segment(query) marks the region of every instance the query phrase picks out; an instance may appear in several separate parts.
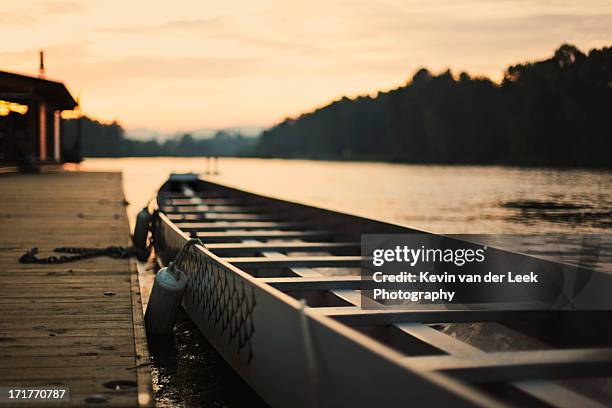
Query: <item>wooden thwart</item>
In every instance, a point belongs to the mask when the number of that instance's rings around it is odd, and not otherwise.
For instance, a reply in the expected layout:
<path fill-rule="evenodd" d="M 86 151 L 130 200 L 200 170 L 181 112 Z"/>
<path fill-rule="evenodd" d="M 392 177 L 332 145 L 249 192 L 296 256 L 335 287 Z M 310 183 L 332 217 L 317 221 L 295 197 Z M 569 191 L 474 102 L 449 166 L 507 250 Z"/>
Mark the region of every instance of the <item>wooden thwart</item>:
<path fill-rule="evenodd" d="M 238 255 L 245 252 L 264 251 L 279 251 L 310 252 L 344 250 L 354 250 L 359 251 L 360 243 L 356 242 L 299 242 L 267 242 L 245 243 L 212 243 L 205 245 L 208 249 L 220 255 Z"/>
<path fill-rule="evenodd" d="M 313 308 L 312 310 L 326 315 L 345 324 L 353 326 L 362 325 L 382 325 L 411 322 L 430 323 L 455 323 L 478 322 L 533 320 L 549 320 L 558 316 L 558 312 L 542 310 L 449 310 L 442 305 L 435 305 L 427 306 L 423 305 L 420 309 L 415 308 L 411 310 L 399 309 L 376 309 L 370 310 L 357 307 L 327 307 Z"/>
<path fill-rule="evenodd" d="M 276 258 L 254 257 L 223 258 L 223 260 L 238 267 L 254 268 L 277 267 L 293 268 L 306 267 L 359 267 L 363 258 L 359 256 L 303 256 L 301 257 L 290 257 Z"/>
<path fill-rule="evenodd" d="M 173 221 L 182 222 L 200 222 L 205 220 L 216 221 L 279 221 L 279 216 L 275 214 L 268 214 L 264 215 L 262 214 L 240 213 L 225 213 L 221 214 L 217 213 L 208 213 L 204 214 L 180 214 L 168 215 L 168 218 Z"/>
<path fill-rule="evenodd" d="M 167 214 L 187 214 L 194 215 L 212 213 L 218 214 L 251 213 L 256 213 L 265 214 L 265 212 L 261 212 L 262 208 L 257 207 L 235 206 L 225 206 L 215 205 L 211 206 L 203 205 L 199 205 L 194 207 L 193 206 L 185 208 L 177 207 L 172 207 L 173 209 L 163 211 Z"/>
<path fill-rule="evenodd" d="M 550 378 L 567 378 L 608 376 L 612 367 L 612 347 L 611 348 L 563 349 L 506 352 L 486 353 L 469 356 L 441 356 L 409 357 L 404 360 L 409 366 L 420 370 L 437 371 L 457 376 L 467 381 L 474 382 L 501 382 L 530 379 Z"/>
<path fill-rule="evenodd" d="M 308 239 L 325 238 L 329 237 L 331 233 L 328 231 L 256 231 L 250 232 L 209 232 L 197 233 L 196 236 L 206 243 L 207 241 L 218 242 L 228 242 L 253 239 L 257 240 L 266 239 Z"/>
<path fill-rule="evenodd" d="M 192 223 L 177 223 L 176 226 L 185 231 L 193 231 L 197 232 L 212 231 L 250 230 L 275 230 L 304 228 L 308 224 L 291 222 L 261 222 L 253 221 L 251 222 L 221 223 L 216 222 Z"/>
<path fill-rule="evenodd" d="M 175 199 L 169 199 L 165 201 L 164 205 L 172 207 L 173 206 L 188 206 L 211 205 L 239 205 L 243 203 L 240 200 L 226 199 L 221 198 L 217 199 L 212 198 L 206 199 L 195 200 L 195 203 L 193 198 L 177 198 Z"/>
<path fill-rule="evenodd" d="M 368 282 L 363 282 L 360 276 L 324 276 L 320 277 L 291 277 L 269 278 L 260 278 L 260 280 L 282 291 L 313 291 L 343 289 L 351 289 L 355 290 L 364 288 Z"/>

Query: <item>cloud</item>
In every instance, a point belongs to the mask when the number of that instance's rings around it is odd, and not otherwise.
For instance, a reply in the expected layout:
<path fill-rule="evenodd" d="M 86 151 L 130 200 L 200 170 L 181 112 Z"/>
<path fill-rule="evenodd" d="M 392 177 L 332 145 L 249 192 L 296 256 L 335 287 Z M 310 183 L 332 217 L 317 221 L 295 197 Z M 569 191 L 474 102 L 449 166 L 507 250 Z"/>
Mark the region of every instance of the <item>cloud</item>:
<path fill-rule="evenodd" d="M 532 31 L 545 31 L 557 29 L 586 30 L 608 30 L 612 21 L 612 14 L 608 13 L 589 14 L 585 13 L 547 13 L 539 12 L 524 14 L 507 15 L 502 13 L 494 14 L 484 18 L 478 15 L 472 15 L 465 13 L 437 12 L 418 10 L 408 12 L 380 14 L 372 27 L 362 27 L 361 32 L 376 35 L 383 35 L 393 33 L 406 36 L 418 32 L 426 32 L 430 34 L 436 34 L 452 32 L 458 35 L 475 32 L 491 32 L 496 34 L 511 33 L 520 33 L 525 30 Z"/>
<path fill-rule="evenodd" d="M 96 86 L 108 86 L 108 81 L 116 83 L 128 82 L 138 80 L 159 80 L 168 81 L 186 79 L 226 79 L 246 75 L 258 67 L 259 59 L 253 58 L 222 58 L 190 57 L 140 56 L 128 56 L 120 58 L 106 59 L 88 62 L 75 63 L 76 67 L 82 80 Z"/>
<path fill-rule="evenodd" d="M 56 0 L 54 1 L 49 1 L 44 3 L 42 7 L 46 13 L 51 14 L 59 14 L 74 13 L 79 12 L 83 10 L 83 5 L 81 2 L 65 0 Z"/>
<path fill-rule="evenodd" d="M 383 56 L 396 55 L 409 56 L 411 60 L 438 70 L 446 66 L 451 66 L 457 69 L 466 69 L 495 76 L 509 63 L 514 63 L 519 59 L 545 58 L 556 47 L 565 42 L 574 43 L 579 46 L 587 47 L 610 39 L 610 26 L 612 26 L 612 13 L 580 13 L 544 12 L 537 10 L 522 11 L 509 15 L 501 13 L 485 18 L 467 13 L 436 12 L 432 15 L 430 11 L 416 10 L 405 14 L 397 13 L 380 16 L 373 28 L 357 27 L 352 34 L 352 38 L 365 38 L 363 42 L 347 41 L 346 49 L 357 50 L 368 49 Z M 402 44 L 400 54 L 397 44 Z"/>
<path fill-rule="evenodd" d="M 299 42 L 279 40 L 278 35 L 268 36 L 254 35 L 243 33 L 230 19 L 218 16 L 206 19 L 191 19 L 171 20 L 157 24 L 114 27 L 103 27 L 95 29 L 96 32 L 114 34 L 165 34 L 173 32 L 178 33 L 183 32 L 191 34 L 196 34 L 204 36 L 208 39 L 229 41 L 252 46 L 302 54 L 322 53 L 325 49 L 319 46 L 315 46 L 304 42 Z"/>
<path fill-rule="evenodd" d="M 35 22 L 36 18 L 32 15 L 27 14 L 23 13 L 4 13 L 0 15 L 0 25 L 15 25 L 13 26 L 29 25 Z"/>
<path fill-rule="evenodd" d="M 207 19 L 193 19 L 171 20 L 157 24 L 127 26 L 101 27 L 93 30 L 102 33 L 135 34 L 148 34 L 154 32 L 159 32 L 169 30 L 180 30 L 199 31 L 209 29 L 221 22 L 221 17 L 215 17 Z"/>
<path fill-rule="evenodd" d="M 76 13 L 83 10 L 82 3 L 68 0 L 58 0 L 39 2 L 31 1 L 7 2 L 3 2 L 0 12 L 0 25 L 9 25 L 14 26 L 27 25 L 31 25 L 51 16 L 64 15 L 70 13 Z"/>

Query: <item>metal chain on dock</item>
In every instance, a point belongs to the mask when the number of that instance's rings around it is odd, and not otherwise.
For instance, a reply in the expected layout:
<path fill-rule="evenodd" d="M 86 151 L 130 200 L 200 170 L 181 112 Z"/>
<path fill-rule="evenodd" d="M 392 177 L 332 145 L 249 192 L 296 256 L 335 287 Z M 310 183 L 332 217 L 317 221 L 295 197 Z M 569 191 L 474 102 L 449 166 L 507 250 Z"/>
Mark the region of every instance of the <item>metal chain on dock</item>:
<path fill-rule="evenodd" d="M 54 249 L 54 252 L 62 253 L 75 254 L 70 256 L 66 255 L 52 256 L 41 258 L 37 258 L 38 248 L 34 247 L 21 256 L 19 260 L 20 263 L 49 264 L 56 264 L 73 262 L 81 260 L 104 256 L 119 259 L 126 259 L 136 255 L 136 251 L 134 247 L 111 246 L 103 248 L 69 247 L 59 247 Z"/>

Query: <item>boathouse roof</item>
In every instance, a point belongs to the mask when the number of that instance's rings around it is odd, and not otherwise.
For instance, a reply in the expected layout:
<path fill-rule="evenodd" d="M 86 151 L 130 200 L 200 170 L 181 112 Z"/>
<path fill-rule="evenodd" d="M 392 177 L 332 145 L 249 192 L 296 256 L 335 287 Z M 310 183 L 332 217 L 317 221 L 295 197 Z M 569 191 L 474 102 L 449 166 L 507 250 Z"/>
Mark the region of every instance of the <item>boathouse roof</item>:
<path fill-rule="evenodd" d="M 63 83 L 55 81 L 24 75 L 4 71 L 0 71 L 0 99 L 6 99 L 11 98 L 28 99 L 33 95 L 53 105 L 60 110 L 73 110 L 77 105 L 77 103 Z"/>

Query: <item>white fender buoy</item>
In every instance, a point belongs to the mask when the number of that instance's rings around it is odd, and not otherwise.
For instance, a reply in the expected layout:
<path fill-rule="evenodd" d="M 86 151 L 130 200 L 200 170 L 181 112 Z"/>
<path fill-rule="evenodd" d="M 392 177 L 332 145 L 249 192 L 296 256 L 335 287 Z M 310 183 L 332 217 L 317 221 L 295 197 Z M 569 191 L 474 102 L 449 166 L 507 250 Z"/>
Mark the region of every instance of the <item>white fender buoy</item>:
<path fill-rule="evenodd" d="M 175 264 L 171 262 L 168 267 L 162 268 L 157 272 L 145 314 L 145 325 L 147 334 L 160 335 L 168 335 L 173 333 L 173 328 L 178 310 L 181 304 L 182 298 L 186 287 L 187 279 L 185 275 Z"/>

